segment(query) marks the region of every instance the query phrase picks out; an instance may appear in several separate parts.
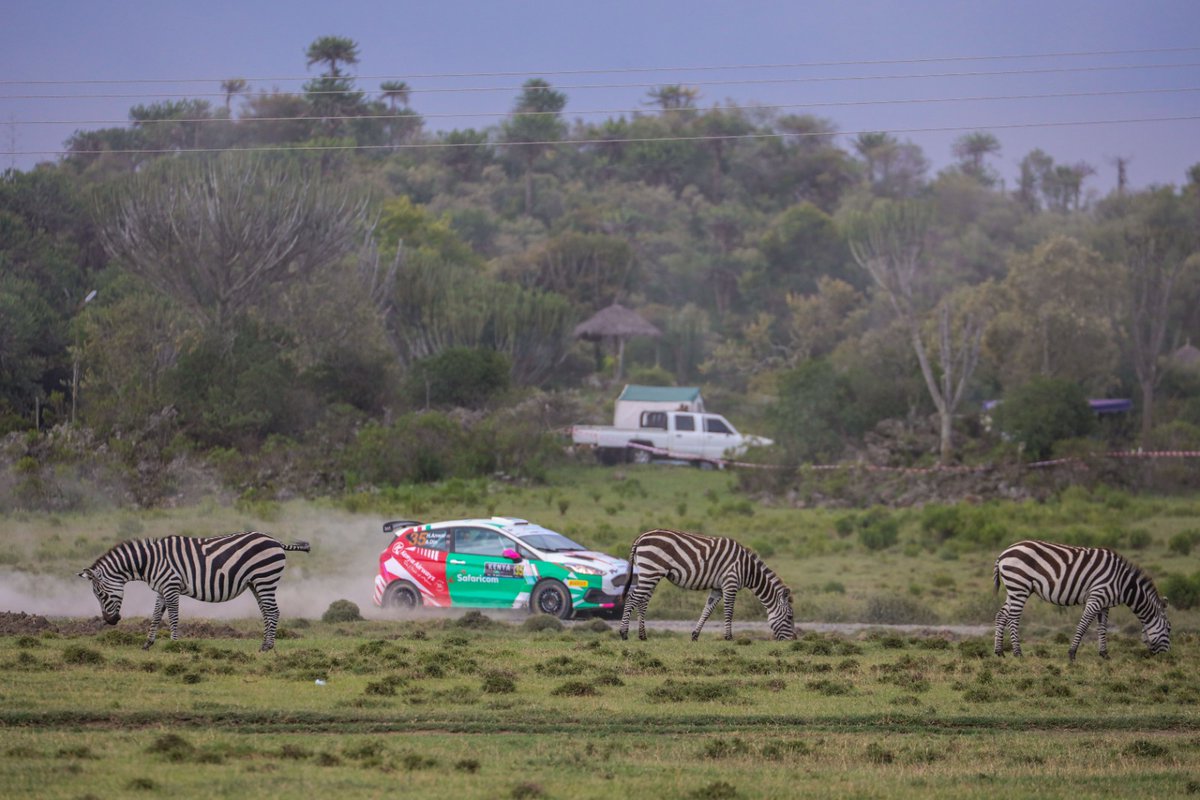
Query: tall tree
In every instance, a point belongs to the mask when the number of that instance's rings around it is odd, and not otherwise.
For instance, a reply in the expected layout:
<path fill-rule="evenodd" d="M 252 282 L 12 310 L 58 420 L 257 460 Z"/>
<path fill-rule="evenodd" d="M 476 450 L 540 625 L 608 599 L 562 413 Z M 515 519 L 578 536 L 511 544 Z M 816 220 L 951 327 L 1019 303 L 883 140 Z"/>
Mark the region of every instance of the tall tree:
<path fill-rule="evenodd" d="M 1163 377 L 1162 359 L 1170 342 L 1169 332 L 1173 321 L 1170 312 L 1175 291 L 1185 272 L 1200 269 L 1200 256 L 1196 256 L 1200 243 L 1200 212 L 1170 186 L 1118 199 L 1116 206 L 1120 215 L 1116 221 L 1119 234 L 1118 248 L 1125 267 L 1126 295 L 1128 301 L 1127 330 L 1131 358 L 1141 393 L 1141 439 L 1143 448 L 1149 446 L 1154 424 L 1156 391 Z"/>
<path fill-rule="evenodd" d="M 232 112 L 231 107 L 232 101 L 235 96 L 246 91 L 248 87 L 247 81 L 242 78 L 232 78 L 221 81 L 221 89 L 225 96 L 225 110 L 227 116 L 231 116 Z"/>
<path fill-rule="evenodd" d="M 567 102 L 566 95 L 552 89 L 550 84 L 542 79 L 534 78 L 526 81 L 514 106 L 512 114 L 502 125 L 503 140 L 512 145 L 516 151 L 515 156 L 524 167 L 524 209 L 526 215 L 531 215 L 533 207 L 533 177 L 535 165 L 540 157 L 549 150 L 553 143 L 560 140 L 566 131 L 560 115 Z"/>
<path fill-rule="evenodd" d="M 341 77 L 342 73 L 339 65 L 356 65 L 359 60 L 359 53 L 358 44 L 353 40 L 347 37 L 333 36 L 322 36 L 312 42 L 306 50 L 306 65 L 310 67 L 317 63 L 327 64 L 328 70 L 324 75 L 335 78 Z"/>
<path fill-rule="evenodd" d="M 960 136 L 953 144 L 952 151 L 955 157 L 959 159 L 962 171 L 988 185 L 994 184 L 996 179 L 995 174 L 986 164 L 986 158 L 1000 152 L 1001 146 L 997 138 L 991 133 L 984 131 L 977 131 Z"/>
<path fill-rule="evenodd" d="M 380 88 L 383 96 L 389 103 L 392 112 L 396 111 L 397 103 L 405 107 L 409 104 L 411 89 L 406 82 L 389 80 L 381 83 Z"/>
<path fill-rule="evenodd" d="M 313 171 L 232 152 L 212 159 L 191 159 L 161 163 L 161 169 L 145 171 L 111 195 L 102 229 L 102 240 L 111 257 L 170 297 L 207 325 L 224 332 L 241 312 L 260 303 L 272 288 L 302 280 L 317 269 L 342 258 L 359 246 L 366 205 L 345 188 L 322 181 Z"/>
<path fill-rule="evenodd" d="M 966 289 L 944 296 L 935 304 L 932 331 L 925 328 L 923 308 L 929 300 L 922 296 L 930 275 L 925 251 L 930 212 L 928 206 L 914 201 L 883 201 L 853 221 L 850 243 L 851 252 L 859 265 L 868 272 L 907 331 L 930 396 L 938 412 L 941 463 L 948 463 L 953 455 L 953 417 L 964 396 L 966 387 L 977 365 L 984 331 L 991 312 L 982 294 Z"/>
<path fill-rule="evenodd" d="M 678 84 L 655 87 L 647 91 L 647 104 L 655 106 L 664 111 L 676 111 L 684 109 L 694 109 L 699 95 L 699 90 L 694 87 L 688 87 Z"/>

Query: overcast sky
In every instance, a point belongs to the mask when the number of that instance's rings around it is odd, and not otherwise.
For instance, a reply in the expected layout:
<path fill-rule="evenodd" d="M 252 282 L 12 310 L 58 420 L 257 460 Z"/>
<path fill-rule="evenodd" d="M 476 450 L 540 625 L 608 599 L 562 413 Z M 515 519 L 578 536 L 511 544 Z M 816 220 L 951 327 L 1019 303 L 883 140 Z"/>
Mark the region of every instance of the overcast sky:
<path fill-rule="evenodd" d="M 975 2 L 964 0 L 811 3 L 794 0 L 588 2 L 441 0 L 433 2 L 257 2 L 250 0 L 73 2 L 0 0 L 0 167 L 24 169 L 50 158 L 74 130 L 110 126 L 126 119 L 131 105 L 206 95 L 218 106 L 221 79 L 242 76 L 256 89 L 295 90 L 318 70 L 305 68 L 306 45 L 322 35 L 348 36 L 360 45 L 359 87 L 372 93 L 386 79 L 405 79 L 414 91 L 410 103 L 433 130 L 488 126 L 510 109 L 523 79 L 543 76 L 568 96 L 567 118 L 597 120 L 642 108 L 653 85 L 682 84 L 699 88 L 701 107 L 726 102 L 787 106 L 782 113 L 812 113 L 832 120 L 842 132 L 885 130 L 919 144 L 937 168 L 951 161 L 951 143 L 967 130 L 990 130 L 1004 148 L 994 164 L 1011 184 L 1021 157 L 1039 147 L 1059 162 L 1087 161 L 1097 169 L 1091 188 L 1106 191 L 1115 181 L 1115 157 L 1129 158 L 1132 185 L 1180 183 L 1200 155 L 1200 1 L 1102 0 Z M 59 95 L 54 99 L 20 99 L 20 95 Z"/>

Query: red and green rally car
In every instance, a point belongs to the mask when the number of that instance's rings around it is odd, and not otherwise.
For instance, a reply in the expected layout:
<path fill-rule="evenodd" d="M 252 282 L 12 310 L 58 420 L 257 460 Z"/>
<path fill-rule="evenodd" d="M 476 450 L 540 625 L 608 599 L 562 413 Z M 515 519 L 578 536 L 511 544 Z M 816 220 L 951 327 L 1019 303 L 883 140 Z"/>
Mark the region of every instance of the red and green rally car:
<path fill-rule="evenodd" d="M 379 572 L 375 579 L 374 603 L 384 608 L 454 607 L 527 609 L 565 619 L 576 615 L 593 614 L 614 618 L 621 614 L 621 596 L 629 576 L 629 562 L 587 548 L 552 530 L 519 518 L 496 517 L 425 523 L 408 520 L 385 522 L 383 529 L 394 537 L 380 557 Z"/>

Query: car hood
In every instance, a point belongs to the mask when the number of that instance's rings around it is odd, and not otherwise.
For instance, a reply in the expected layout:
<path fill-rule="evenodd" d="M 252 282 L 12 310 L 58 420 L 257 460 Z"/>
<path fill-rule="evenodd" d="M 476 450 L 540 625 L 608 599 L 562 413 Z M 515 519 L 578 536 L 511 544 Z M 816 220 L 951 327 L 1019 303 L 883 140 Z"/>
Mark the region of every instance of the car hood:
<path fill-rule="evenodd" d="M 580 563 L 595 567 L 602 570 L 607 574 L 619 573 L 629 568 L 626 560 L 595 551 L 562 551 L 544 554 L 543 560 L 558 564 L 571 563 Z"/>

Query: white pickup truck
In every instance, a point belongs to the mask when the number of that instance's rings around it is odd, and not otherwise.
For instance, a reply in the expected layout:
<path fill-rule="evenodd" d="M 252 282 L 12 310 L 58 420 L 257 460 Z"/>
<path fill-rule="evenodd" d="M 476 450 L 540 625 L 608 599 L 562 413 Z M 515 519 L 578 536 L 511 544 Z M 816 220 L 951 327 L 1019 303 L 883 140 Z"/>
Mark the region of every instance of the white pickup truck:
<path fill-rule="evenodd" d="M 572 439 L 576 445 L 594 449 L 601 463 L 614 464 L 623 462 L 648 463 L 656 459 L 691 461 L 704 468 L 721 467 L 724 461 L 739 456 L 750 446 L 764 446 L 772 444 L 772 440 L 761 437 L 741 434 L 720 414 L 674 411 L 642 411 L 637 428 L 577 425 L 572 428 Z"/>

